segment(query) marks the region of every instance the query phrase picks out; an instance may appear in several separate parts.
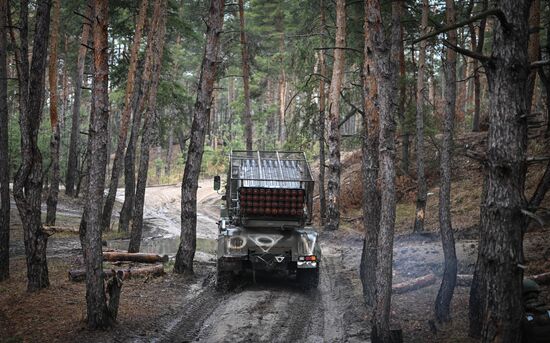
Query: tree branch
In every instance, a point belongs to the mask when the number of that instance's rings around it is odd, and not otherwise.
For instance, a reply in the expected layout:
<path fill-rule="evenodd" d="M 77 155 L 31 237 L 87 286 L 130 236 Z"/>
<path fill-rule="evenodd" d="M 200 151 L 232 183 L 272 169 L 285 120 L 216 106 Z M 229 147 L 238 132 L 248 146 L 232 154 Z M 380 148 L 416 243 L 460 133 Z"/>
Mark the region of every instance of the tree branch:
<path fill-rule="evenodd" d="M 550 60 L 538 60 L 540 61 L 535 61 L 530 64 L 530 67 L 534 69 L 535 68 L 537 68 L 545 66 L 550 64 Z"/>
<path fill-rule="evenodd" d="M 461 54 L 478 60 L 483 63 L 488 63 L 491 59 L 490 57 L 470 50 L 459 47 L 451 43 L 446 40 L 443 40 L 443 44 L 447 47 L 452 49 Z"/>
<path fill-rule="evenodd" d="M 363 51 L 354 48 L 346 47 L 320 47 L 318 48 L 314 48 L 314 50 L 333 50 L 338 49 L 343 50 L 347 50 L 355 52 L 362 54 L 363 54 Z"/>
<path fill-rule="evenodd" d="M 508 30 L 510 29 L 510 25 L 507 21 L 505 15 L 503 11 L 497 8 L 485 11 L 465 20 L 449 26 L 442 27 L 430 33 L 413 40 L 413 45 L 421 41 L 435 36 L 442 33 L 465 26 L 476 21 L 480 20 L 492 15 L 497 17 L 505 29 Z"/>

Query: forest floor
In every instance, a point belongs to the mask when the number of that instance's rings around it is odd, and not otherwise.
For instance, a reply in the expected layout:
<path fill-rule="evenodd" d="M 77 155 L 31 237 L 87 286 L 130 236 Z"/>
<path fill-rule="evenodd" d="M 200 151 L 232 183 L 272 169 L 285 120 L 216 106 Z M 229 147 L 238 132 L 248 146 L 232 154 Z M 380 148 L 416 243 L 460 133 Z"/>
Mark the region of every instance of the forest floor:
<path fill-rule="evenodd" d="M 165 264 L 166 275 L 156 278 L 135 278 L 124 281 L 117 324 L 112 329 L 93 332 L 86 329 L 84 321 L 86 311 L 84 283 L 69 282 L 67 275 L 68 270 L 82 266 L 78 236 L 66 235 L 49 239 L 48 259 L 51 287 L 35 293 L 26 293 L 25 263 L 20 222 L 15 207 L 12 212 L 11 279 L 0 284 L 0 342 L 246 342 L 369 342 L 370 315 L 363 304 L 358 269 L 362 246 L 361 214 L 356 202 L 359 196 L 352 186 L 357 184 L 360 170 L 358 153 L 345 155 L 343 181 L 343 225 L 338 232 L 320 231 L 322 245 L 321 278 L 319 288 L 313 291 L 302 291 L 294 280 L 275 275 L 259 275 L 256 285 L 246 276 L 231 292 L 221 293 L 215 290 L 215 249 L 216 223 L 220 196 L 211 190 L 211 180 L 202 180 L 199 190 L 198 252 L 195 261 L 195 276 L 180 276 L 171 272 L 173 261 Z M 444 326 L 433 326 L 433 305 L 439 286 L 443 259 L 437 224 L 437 187 L 433 175 L 429 176 L 430 186 L 425 233 L 417 235 L 410 234 L 414 209 L 409 180 L 405 176 L 398 179 L 400 201 L 397 208 L 396 236 L 394 250 L 394 283 L 433 273 L 437 276 L 437 282 L 428 287 L 392 296 L 392 323 L 403 330 L 404 342 L 473 342 L 467 335 L 468 287 L 457 287 L 452 306 L 452 322 Z M 477 248 L 481 170 L 474 162 L 459 156 L 453 182 L 453 220 L 460 274 L 471 274 L 477 257 Z M 148 187 L 146 195 L 144 251 L 175 255 L 179 227 L 179 207 L 180 185 Z M 550 270 L 550 226 L 532 228 L 526 235 L 525 246 L 528 275 Z M 82 204 L 61 196 L 58 225 L 77 226 Z M 122 248 L 128 243 L 123 235 L 110 233 L 105 238 L 107 247 Z M 550 304 L 550 289 L 543 288 L 542 297 Z M 536 169 L 530 173 L 530 180 L 541 173 Z"/>

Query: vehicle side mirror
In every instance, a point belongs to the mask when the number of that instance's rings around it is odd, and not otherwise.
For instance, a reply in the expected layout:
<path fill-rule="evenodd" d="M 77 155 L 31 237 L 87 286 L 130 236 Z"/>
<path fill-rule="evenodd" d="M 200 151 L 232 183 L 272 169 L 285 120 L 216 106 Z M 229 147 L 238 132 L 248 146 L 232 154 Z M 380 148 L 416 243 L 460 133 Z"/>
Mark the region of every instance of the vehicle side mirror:
<path fill-rule="evenodd" d="M 220 191 L 221 185 L 221 179 L 219 175 L 218 175 L 214 177 L 214 190 L 218 191 L 219 189 Z"/>

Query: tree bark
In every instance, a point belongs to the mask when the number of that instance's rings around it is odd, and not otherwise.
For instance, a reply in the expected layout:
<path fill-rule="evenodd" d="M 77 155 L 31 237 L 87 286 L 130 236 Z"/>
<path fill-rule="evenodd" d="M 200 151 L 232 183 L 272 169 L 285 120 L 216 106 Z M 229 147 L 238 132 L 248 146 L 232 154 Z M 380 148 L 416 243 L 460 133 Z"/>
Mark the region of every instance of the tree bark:
<path fill-rule="evenodd" d="M 379 171 L 380 183 L 385 186 L 381 189 L 379 230 L 378 237 L 378 251 L 385 252 L 378 255 L 376 271 L 376 286 L 373 319 L 372 338 L 373 342 L 393 342 L 390 330 L 390 315 L 392 284 L 393 241 L 394 233 L 396 200 L 395 195 L 395 124 L 397 105 L 396 101 L 398 93 L 398 78 L 396 61 L 390 57 L 395 55 L 400 43 L 400 32 L 399 28 L 400 12 L 397 5 L 392 7 L 391 24 L 391 34 L 389 39 L 385 38 L 381 19 L 380 4 L 378 0 L 369 0 L 365 2 L 367 18 L 366 26 L 373 42 L 374 74 L 378 84 L 378 99 L 380 115 L 379 150 Z"/>
<path fill-rule="evenodd" d="M 57 66 L 58 58 L 57 58 L 59 30 L 60 0 L 52 0 L 53 10 L 50 47 L 49 68 L 48 73 L 50 96 L 50 121 L 52 132 L 50 143 L 51 174 L 51 178 L 47 201 L 46 225 L 55 225 L 57 204 L 58 200 L 60 176 L 59 156 L 60 142 L 60 126 L 58 118 L 57 71 Z"/>
<path fill-rule="evenodd" d="M 399 24 L 400 34 L 400 39 L 398 61 L 399 59 L 399 105 L 398 113 L 401 121 L 402 141 L 401 168 L 405 174 L 409 174 L 410 154 L 410 130 L 407 122 L 406 109 L 407 86 L 406 77 L 406 66 L 405 59 L 403 26 L 401 22 Z M 404 5 L 401 1 L 396 4 L 393 2 L 391 3 L 397 5 L 401 3 L 396 10 L 400 10 L 400 15 L 402 15 Z"/>
<path fill-rule="evenodd" d="M 374 300 L 371 338 L 373 342 L 392 342 L 390 330 L 390 311 L 392 284 L 393 234 L 395 222 L 395 114 L 397 107 L 395 101 L 398 93 L 397 80 L 397 66 L 391 57 L 399 47 L 400 34 L 399 29 L 400 12 L 397 5 L 392 7 L 391 26 L 391 39 L 385 38 L 380 10 L 380 2 L 376 0 L 366 0 L 365 5 L 365 29 L 368 35 L 368 40 L 372 42 L 373 70 L 374 77 L 377 82 L 377 96 L 380 114 L 380 128 L 378 145 L 380 182 L 385 186 L 381 188 L 380 203 L 380 216 L 377 246 L 379 250 L 385 252 L 378 255 L 375 275 L 376 285 Z"/>
<path fill-rule="evenodd" d="M 251 115 L 250 96 L 250 91 L 249 84 L 250 76 L 249 57 L 247 37 L 246 35 L 245 28 L 244 7 L 243 0 L 238 1 L 240 25 L 240 38 L 242 61 L 243 83 L 245 107 L 244 108 L 243 119 L 245 128 L 246 146 L 246 150 L 252 150 L 253 142 L 253 127 Z"/>
<path fill-rule="evenodd" d="M 473 59 L 474 81 L 474 111 L 472 132 L 480 132 L 481 103 L 481 87 L 479 67 L 479 62 L 477 59 Z M 483 52 L 484 42 L 485 38 L 486 18 L 483 18 L 480 22 L 479 28 L 479 32 L 476 41 L 476 36 L 474 26 L 470 24 L 470 30 L 472 46 L 473 50 L 480 54 Z M 488 0 L 483 0 L 483 6 L 482 11 L 485 11 L 488 7 Z"/>
<path fill-rule="evenodd" d="M 525 163 L 527 140 L 527 114 L 529 114 L 527 92 L 518 92 L 518 89 L 526 89 L 530 70 L 528 60 L 528 19 L 530 1 L 500 0 L 496 5 L 503 13 L 508 23 L 506 27 L 500 21 L 496 21 L 494 30 L 493 51 L 490 59 L 485 65 L 489 90 L 489 116 L 490 122 L 487 150 L 487 171 L 486 194 L 481 210 L 481 230 L 477 268 L 472 285 L 470 305 L 481 294 L 484 300 L 476 305 L 479 317 L 470 317 L 470 321 L 482 319 L 481 337 L 483 342 L 520 342 L 521 336 L 522 301 L 521 296 L 523 272 L 518 266 L 521 261 L 522 235 L 520 228 L 524 219 L 521 210 L 526 206 L 524 198 L 525 180 Z"/>
<path fill-rule="evenodd" d="M 0 282 L 9 278 L 9 256 L 10 206 L 9 184 L 10 180 L 9 157 L 8 123 L 9 119 L 8 108 L 7 83 L 8 70 L 7 67 L 7 28 L 8 24 L 7 17 L 7 13 L 9 9 L 8 0 L 0 0 Z"/>
<path fill-rule="evenodd" d="M 528 56 L 529 64 L 540 59 L 540 32 L 539 34 L 540 26 L 541 14 L 540 12 L 541 8 L 540 0 L 532 0 L 530 8 L 529 23 L 530 35 L 529 33 Z M 532 69 L 529 75 L 527 83 L 527 99 L 528 103 L 527 106 L 529 113 L 531 112 L 536 79 L 537 73 L 537 69 Z"/>
<path fill-rule="evenodd" d="M 340 176 L 341 172 L 340 149 L 340 139 L 341 137 L 339 128 L 340 116 L 339 102 L 344 72 L 344 65 L 345 61 L 344 50 L 346 43 L 346 15 L 345 0 L 337 0 L 336 5 L 336 34 L 333 69 L 330 88 L 329 99 L 329 114 L 328 118 L 329 126 L 328 137 L 329 159 L 327 194 L 328 199 L 327 210 L 327 223 L 325 227 L 328 230 L 337 230 L 339 227 Z"/>
<path fill-rule="evenodd" d="M 109 117 L 108 78 L 108 0 L 94 0 L 93 17 L 93 42 L 94 80 L 92 94 L 93 109 L 94 113 L 91 117 L 89 132 L 88 150 L 91 152 L 89 166 L 89 173 L 87 185 L 87 199 L 84 212 L 85 220 L 83 221 L 84 227 L 81 233 L 84 237 L 83 252 L 85 263 L 86 277 L 87 326 L 91 329 L 110 327 L 116 319 L 116 309 L 109 308 L 105 291 L 105 284 L 104 279 L 101 234 L 101 209 L 103 202 L 103 197 L 105 181 L 105 170 L 107 163 L 107 133 Z"/>
<path fill-rule="evenodd" d="M 124 159 L 124 171 L 125 195 L 123 205 L 120 213 L 118 230 L 121 232 L 128 232 L 130 223 L 133 217 L 133 213 L 135 193 L 135 159 L 137 142 L 141 125 L 142 112 L 140 108 L 140 99 L 144 98 L 143 94 L 146 85 L 142 85 L 142 81 L 145 76 L 143 63 L 140 63 L 139 69 L 142 70 L 135 76 L 137 77 L 136 84 L 137 86 L 134 90 L 132 110 L 133 114 L 131 131 Z"/>
<path fill-rule="evenodd" d="M 32 55 L 29 70 L 28 51 L 28 1 L 21 1 L 20 46 L 21 53 L 18 60 L 18 68 L 20 99 L 20 120 L 22 161 L 15 178 L 13 189 L 14 196 L 23 226 L 25 245 L 28 283 L 27 290 L 32 292 L 49 286 L 48 270 L 46 258 L 47 236 L 42 229 L 41 216 L 42 168 L 42 157 L 37 142 L 44 99 L 45 73 L 49 32 L 51 3 L 47 1 L 40 1 L 36 7 L 35 31 Z"/>
<path fill-rule="evenodd" d="M 320 222 L 323 227 L 326 221 L 326 204 L 325 181 L 325 170 L 326 172 L 325 164 L 326 160 L 325 149 L 326 142 L 325 141 L 325 128 L 326 116 L 325 112 L 326 102 L 326 92 L 325 87 L 327 71 L 326 68 L 325 53 L 323 49 L 319 53 L 319 59 L 321 79 L 319 86 L 319 151 L 319 180 L 318 185 L 319 191 L 320 213 Z M 326 31 L 326 26 L 324 1 L 320 0 L 320 10 L 321 30 Z M 324 36 L 321 36 L 321 46 L 324 46 Z"/>
<path fill-rule="evenodd" d="M 145 113 L 142 137 L 140 158 L 134 205 L 131 235 L 128 252 L 139 252 L 143 225 L 143 210 L 149 162 L 149 151 L 154 139 L 154 131 L 156 127 L 157 117 L 156 110 L 157 94 L 160 77 L 166 29 L 166 0 L 156 0 L 153 15 L 153 38 L 152 43 L 148 48 L 151 58 L 151 74 L 152 78 L 147 97 L 147 109 Z"/>
<path fill-rule="evenodd" d="M 223 27 L 223 19 L 225 0 L 211 0 L 208 17 L 206 21 L 206 45 L 201 67 L 201 71 L 194 110 L 190 141 L 182 183 L 181 222 L 181 238 L 174 267 L 174 273 L 193 273 L 193 263 L 196 247 L 196 224 L 197 190 L 206 132 L 208 121 L 212 95 L 218 63 L 218 55 L 220 43 L 220 37 Z"/>
<path fill-rule="evenodd" d="M 120 173 L 123 166 L 124 158 L 124 151 L 126 144 L 128 128 L 132 111 L 132 99 L 134 94 L 137 66 L 138 53 L 141 42 L 142 34 L 147 12 L 148 0 L 142 0 L 139 9 L 139 13 L 130 54 L 130 60 L 124 99 L 124 106 L 121 117 L 117 147 L 115 152 L 109 189 L 102 212 L 102 231 L 110 230 L 111 217 L 116 195 Z"/>
<path fill-rule="evenodd" d="M 435 318 L 440 322 L 448 322 L 450 319 L 450 310 L 451 302 L 456 284 L 457 266 L 457 261 L 453 231 L 452 227 L 450 206 L 451 182 L 451 173 L 453 150 L 453 134 L 454 122 L 456 111 L 456 53 L 453 49 L 447 48 L 444 64 L 445 80 L 445 107 L 443 129 L 443 138 L 441 147 L 440 166 L 439 220 L 441 236 L 445 262 L 444 263 L 444 271 L 442 281 L 435 303 Z M 448 26 L 454 25 L 456 21 L 456 16 L 454 0 L 446 0 L 446 20 Z M 457 45 L 457 35 L 456 30 L 451 30 L 447 32 L 447 40 L 452 44 Z"/>
<path fill-rule="evenodd" d="M 76 73 L 74 77 L 74 96 L 72 112 L 71 132 L 70 139 L 65 188 L 66 188 L 65 192 L 69 197 L 75 195 L 75 182 L 77 178 L 79 162 L 78 162 L 80 115 L 80 108 L 83 78 L 88 43 L 91 29 L 91 23 L 89 23 L 87 19 L 84 19 L 82 30 L 81 42 L 78 51 L 77 64 Z M 89 4 L 85 14 L 87 18 L 91 18 L 91 7 Z"/>
<path fill-rule="evenodd" d="M 376 5 L 370 3 L 365 6 L 364 39 L 364 57 L 363 74 L 364 126 L 362 149 L 363 201 L 362 205 L 363 215 L 364 239 L 360 269 L 361 280 L 363 287 L 363 294 L 366 304 L 370 306 L 374 305 L 376 290 L 376 274 L 378 254 L 378 238 L 380 219 L 380 190 L 377 184 L 379 168 L 379 156 L 378 152 L 380 127 L 379 117 L 380 113 L 377 104 L 378 85 L 375 73 L 374 38 L 377 29 L 369 16 L 371 11 L 376 11 Z M 400 5 L 400 2 L 394 3 Z"/>
<path fill-rule="evenodd" d="M 417 185 L 416 206 L 414 228 L 414 232 L 418 233 L 424 231 L 424 226 L 427 197 L 427 189 L 425 173 L 424 152 L 424 132 L 425 100 L 427 97 L 425 83 L 425 69 L 427 41 L 423 40 L 420 44 L 418 65 L 417 84 L 416 122 L 416 155 L 417 177 Z M 429 0 L 423 0 L 421 26 L 422 35 L 428 34 Z"/>
<path fill-rule="evenodd" d="M 171 172 L 171 168 L 173 151 L 173 127 L 171 126 L 168 130 L 167 144 L 166 155 L 166 159 L 165 172 L 166 176 L 170 176 Z"/>

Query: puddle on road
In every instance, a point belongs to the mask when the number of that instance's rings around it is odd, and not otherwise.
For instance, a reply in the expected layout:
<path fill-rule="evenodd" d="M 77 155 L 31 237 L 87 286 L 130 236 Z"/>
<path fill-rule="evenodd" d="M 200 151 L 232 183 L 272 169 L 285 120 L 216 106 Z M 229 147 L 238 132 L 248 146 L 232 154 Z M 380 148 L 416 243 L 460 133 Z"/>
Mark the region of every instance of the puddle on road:
<path fill-rule="evenodd" d="M 140 252 L 149 253 L 153 253 L 161 255 L 165 255 L 174 256 L 177 252 L 179 245 L 179 236 L 172 237 L 148 238 L 142 240 Z M 216 241 L 212 239 L 197 238 L 197 251 L 209 254 L 215 254 L 217 247 Z M 107 241 L 107 247 L 112 249 L 123 250 L 127 250 L 129 243 L 128 238 L 123 240 L 113 240 Z"/>

